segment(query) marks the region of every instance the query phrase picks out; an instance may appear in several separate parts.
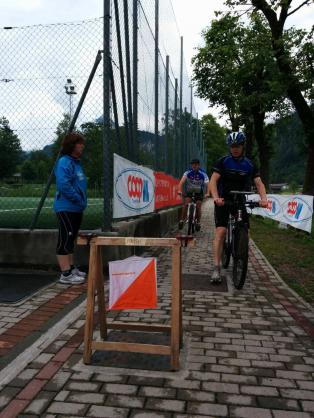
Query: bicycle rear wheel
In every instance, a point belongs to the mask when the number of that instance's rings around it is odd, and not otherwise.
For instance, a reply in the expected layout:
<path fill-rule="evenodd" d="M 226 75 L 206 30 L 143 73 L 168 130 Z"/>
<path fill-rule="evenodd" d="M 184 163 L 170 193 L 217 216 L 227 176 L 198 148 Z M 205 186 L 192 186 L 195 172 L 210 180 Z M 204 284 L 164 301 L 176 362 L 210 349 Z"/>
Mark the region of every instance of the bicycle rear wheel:
<path fill-rule="evenodd" d="M 188 235 L 193 235 L 194 233 L 195 228 L 194 219 L 194 210 L 193 205 L 191 205 L 189 206 L 188 221 Z"/>
<path fill-rule="evenodd" d="M 248 233 L 246 225 L 241 225 L 235 229 L 234 234 L 233 242 L 234 242 L 233 269 L 233 282 L 236 289 L 242 289 L 246 279 L 248 263 Z"/>

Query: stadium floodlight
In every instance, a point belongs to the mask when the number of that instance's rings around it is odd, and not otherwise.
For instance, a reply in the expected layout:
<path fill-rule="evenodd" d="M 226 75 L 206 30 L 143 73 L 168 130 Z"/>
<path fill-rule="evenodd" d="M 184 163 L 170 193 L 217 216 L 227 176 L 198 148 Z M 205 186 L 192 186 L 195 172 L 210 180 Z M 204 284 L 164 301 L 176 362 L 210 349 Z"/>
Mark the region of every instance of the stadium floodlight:
<path fill-rule="evenodd" d="M 70 78 L 68 78 L 66 83 L 64 86 L 66 93 L 69 97 L 69 107 L 70 121 L 72 116 L 73 95 L 77 94 L 76 89 L 75 91 L 76 87 Z"/>

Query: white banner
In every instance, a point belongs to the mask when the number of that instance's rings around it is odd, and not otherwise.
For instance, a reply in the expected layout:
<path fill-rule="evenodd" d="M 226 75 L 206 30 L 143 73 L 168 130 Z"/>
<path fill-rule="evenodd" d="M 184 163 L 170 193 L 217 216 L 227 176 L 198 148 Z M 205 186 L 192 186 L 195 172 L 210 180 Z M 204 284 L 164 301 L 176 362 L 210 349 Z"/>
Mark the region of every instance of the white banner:
<path fill-rule="evenodd" d="M 253 214 L 260 215 L 264 217 L 268 217 L 283 223 L 288 224 L 296 228 L 309 232 L 311 232 L 313 211 L 313 196 L 305 195 L 282 195 L 271 194 L 267 195 L 268 203 L 268 208 L 254 208 L 252 212 Z M 260 196 L 256 194 L 249 196 L 249 200 L 260 201 Z"/>
<path fill-rule="evenodd" d="M 133 216 L 153 212 L 154 210 L 155 180 L 153 171 L 145 167 L 137 165 L 130 161 L 114 153 L 114 182 L 113 186 L 114 190 L 113 209 L 113 218 L 121 218 Z"/>

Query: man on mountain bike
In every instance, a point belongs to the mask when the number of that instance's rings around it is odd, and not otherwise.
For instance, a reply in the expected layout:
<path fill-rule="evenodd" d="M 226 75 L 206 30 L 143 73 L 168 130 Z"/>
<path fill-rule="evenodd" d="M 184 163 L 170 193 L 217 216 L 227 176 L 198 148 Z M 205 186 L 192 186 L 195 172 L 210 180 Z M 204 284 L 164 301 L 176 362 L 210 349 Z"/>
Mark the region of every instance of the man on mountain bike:
<path fill-rule="evenodd" d="M 178 194 L 183 195 L 183 187 L 185 184 L 185 197 L 184 206 L 182 212 L 181 220 L 179 222 L 179 229 L 182 229 L 187 215 L 187 211 L 188 205 L 191 202 L 193 193 L 195 194 L 196 204 L 196 216 L 197 220 L 195 230 L 200 231 L 201 210 L 201 206 L 203 198 L 205 192 L 205 197 L 209 197 L 209 179 L 205 171 L 200 168 L 200 161 L 197 159 L 192 159 L 190 163 L 192 167 L 184 173 L 179 184 Z"/>
<path fill-rule="evenodd" d="M 223 205 L 225 201 L 233 201 L 229 191 L 250 191 L 253 180 L 261 199 L 259 203 L 261 207 L 267 207 L 267 199 L 265 187 L 262 181 L 258 170 L 254 164 L 244 155 L 244 149 L 246 138 L 243 132 L 232 132 L 227 135 L 226 142 L 230 151 L 229 155 L 224 156 L 217 161 L 213 167 L 213 173 L 210 180 L 210 189 L 215 205 L 215 223 L 216 227 L 213 245 L 213 249 L 214 269 L 211 278 L 211 282 L 221 282 L 220 267 L 223 247 L 229 215 L 233 210 L 232 206 Z M 243 220 L 248 223 L 248 215 L 245 207 L 243 204 Z"/>

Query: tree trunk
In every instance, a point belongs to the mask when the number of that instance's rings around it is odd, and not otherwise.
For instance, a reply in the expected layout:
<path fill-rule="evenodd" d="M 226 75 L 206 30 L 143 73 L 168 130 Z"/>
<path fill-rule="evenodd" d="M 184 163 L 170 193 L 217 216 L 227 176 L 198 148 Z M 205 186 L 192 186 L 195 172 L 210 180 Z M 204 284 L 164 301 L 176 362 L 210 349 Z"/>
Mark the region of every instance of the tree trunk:
<path fill-rule="evenodd" d="M 314 196 L 314 180 L 313 182 L 314 176 L 314 143 L 310 143 L 308 149 L 308 155 L 307 159 L 305 175 L 303 187 L 303 194 L 312 195 Z"/>
<path fill-rule="evenodd" d="M 303 192 L 314 196 L 314 113 L 311 107 L 306 101 L 302 93 L 299 80 L 295 76 L 293 68 L 291 67 L 288 50 L 286 51 L 283 38 L 283 29 L 285 21 L 288 15 L 289 8 L 291 2 L 287 3 L 283 2 L 281 7 L 280 20 L 278 20 L 276 13 L 265 0 L 252 0 L 253 5 L 264 14 L 269 24 L 272 34 L 272 46 L 278 67 L 287 84 L 287 94 L 294 106 L 302 123 L 309 149 L 304 183 Z"/>
<path fill-rule="evenodd" d="M 252 121 L 248 119 L 245 124 L 246 141 L 245 152 L 246 156 L 250 159 L 254 158 L 253 157 L 253 125 Z"/>
<path fill-rule="evenodd" d="M 260 109 L 254 109 L 253 112 L 254 128 L 254 132 L 255 138 L 257 142 L 260 165 L 260 170 L 261 178 L 266 188 L 269 189 L 270 154 L 270 149 L 266 139 L 265 131 L 264 126 L 265 112 L 258 110 Z"/>

